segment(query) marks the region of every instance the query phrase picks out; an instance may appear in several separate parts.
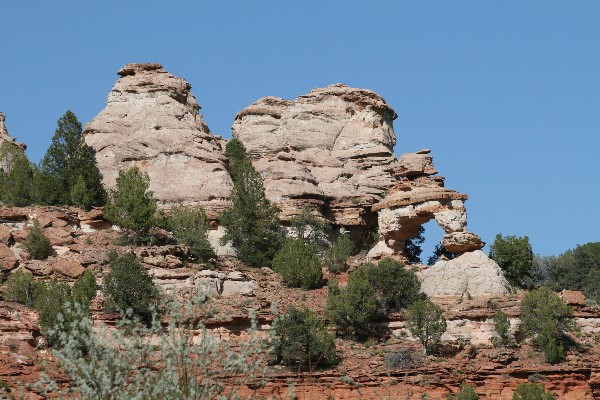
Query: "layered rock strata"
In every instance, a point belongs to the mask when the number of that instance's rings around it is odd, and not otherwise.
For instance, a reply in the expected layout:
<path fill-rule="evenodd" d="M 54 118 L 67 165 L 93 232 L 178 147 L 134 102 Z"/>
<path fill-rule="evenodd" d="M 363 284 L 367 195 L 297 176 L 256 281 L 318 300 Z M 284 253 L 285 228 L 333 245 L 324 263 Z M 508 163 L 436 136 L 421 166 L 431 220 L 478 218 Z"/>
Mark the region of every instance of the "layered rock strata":
<path fill-rule="evenodd" d="M 398 161 L 394 173 L 401 178 L 388 192 L 384 199 L 371 208 L 378 213 L 378 223 L 380 240 L 369 253 L 370 258 L 379 258 L 385 256 L 402 256 L 405 242 L 409 239 L 417 236 L 420 226 L 433 219 L 444 229 L 445 235 L 442 240 L 442 245 L 452 253 L 462 253 L 481 249 L 485 245 L 478 236 L 467 231 L 467 218 L 464 203 L 468 196 L 444 187 L 444 177 L 437 176 L 429 150 L 422 150 L 416 153 L 404 154 Z"/>
<path fill-rule="evenodd" d="M 150 180 L 150 188 L 159 202 L 169 204 L 181 201 L 185 203 L 202 205 L 213 219 L 226 206 L 232 183 L 226 168 L 226 160 L 223 154 L 223 138 L 212 135 L 199 111 L 201 107 L 190 91 L 192 86 L 186 81 L 167 72 L 158 64 L 128 64 L 118 72 L 119 78 L 109 94 L 105 109 L 86 125 L 84 132 L 86 143 L 95 149 L 98 166 L 104 178 L 103 182 L 107 188 L 114 188 L 119 171 L 135 166 L 148 173 Z"/>
<path fill-rule="evenodd" d="M 232 127 L 233 136 L 243 142 L 258 171 L 263 175 L 267 197 L 279 206 L 282 220 L 288 220 L 305 206 L 336 224 L 348 227 L 355 226 L 374 226 L 376 222 L 370 206 L 383 199 L 385 192 L 396 180 L 392 173 L 394 162 L 393 148 L 396 142 L 392 122 L 397 116 L 394 110 L 377 94 L 369 90 L 352 88 L 341 83 L 322 88 L 318 88 L 294 100 L 286 100 L 274 97 L 265 97 L 239 112 Z"/>

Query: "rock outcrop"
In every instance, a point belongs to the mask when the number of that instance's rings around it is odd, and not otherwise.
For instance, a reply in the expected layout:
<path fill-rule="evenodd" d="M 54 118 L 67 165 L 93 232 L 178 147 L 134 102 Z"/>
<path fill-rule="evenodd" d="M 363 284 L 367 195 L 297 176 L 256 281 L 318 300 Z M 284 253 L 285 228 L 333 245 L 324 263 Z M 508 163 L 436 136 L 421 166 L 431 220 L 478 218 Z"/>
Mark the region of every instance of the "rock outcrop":
<path fill-rule="evenodd" d="M 303 206 L 308 206 L 317 214 L 327 218 L 335 224 L 347 227 L 375 226 L 376 218 L 371 209 L 372 205 L 383 199 L 386 191 L 396 180 L 392 173 L 394 162 L 393 148 L 396 142 L 392 122 L 397 116 L 393 109 L 377 94 L 369 90 L 352 88 L 342 84 L 336 84 L 323 88 L 318 88 L 294 100 L 286 100 L 274 97 L 265 97 L 239 112 L 232 127 L 233 136 L 243 142 L 258 171 L 263 175 L 267 197 L 276 203 L 281 210 L 281 219 L 286 220 L 300 212 Z"/>
<path fill-rule="evenodd" d="M 463 296 L 470 297 L 505 295 L 511 293 L 510 286 L 497 263 L 489 258 L 482 250 L 465 253 L 453 260 L 441 260 L 423 271 L 422 275 L 421 290 L 430 297 L 453 296 Z"/>
<path fill-rule="evenodd" d="M 199 111 L 201 107 L 190 91 L 191 85 L 186 81 L 167 72 L 158 64 L 128 64 L 118 72 L 119 78 L 109 94 L 106 108 L 89 123 L 84 130 L 86 143 L 95 149 L 98 166 L 104 178 L 104 183 L 109 189 L 114 187 L 119 171 L 135 166 L 148 173 L 150 180 L 150 188 L 159 202 L 169 204 L 181 201 L 188 204 L 200 204 L 205 208 L 209 217 L 215 218 L 225 206 L 233 183 L 226 169 L 226 161 L 222 150 L 223 138 L 212 135 Z"/>
<path fill-rule="evenodd" d="M 6 141 L 12 143 L 13 143 L 18 146 L 24 150 L 26 149 L 26 145 L 22 143 L 17 142 L 15 139 L 10 136 L 7 129 L 5 125 L 5 120 L 6 118 L 4 114 L 0 112 L 0 144 L 1 144 Z"/>
<path fill-rule="evenodd" d="M 444 187 L 444 177 L 437 176 L 429 150 L 422 150 L 416 153 L 404 154 L 398 161 L 394 173 L 402 179 L 390 188 L 384 199 L 373 206 L 373 210 L 378 212 L 378 223 L 380 240 L 369 253 L 370 258 L 379 258 L 385 256 L 402 256 L 403 251 L 406 240 L 417 236 L 420 226 L 433 219 L 445 230 L 445 235 L 442 240 L 442 245 L 451 253 L 463 253 L 481 249 L 485 245 L 478 236 L 467 231 L 467 220 L 464 202 L 469 196 Z"/>

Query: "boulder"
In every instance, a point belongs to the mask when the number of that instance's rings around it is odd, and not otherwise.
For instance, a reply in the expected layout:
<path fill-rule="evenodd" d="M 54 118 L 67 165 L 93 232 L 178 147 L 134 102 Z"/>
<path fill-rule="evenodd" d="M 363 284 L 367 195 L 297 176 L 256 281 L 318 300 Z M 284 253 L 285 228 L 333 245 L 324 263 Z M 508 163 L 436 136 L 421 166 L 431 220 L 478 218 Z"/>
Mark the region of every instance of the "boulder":
<path fill-rule="evenodd" d="M 59 258 L 53 265 L 54 271 L 69 278 L 75 279 L 81 275 L 85 272 L 85 268 L 83 267 L 79 261 L 71 259 Z"/>
<path fill-rule="evenodd" d="M 448 261 L 443 260 L 436 263 L 422 272 L 421 290 L 430 297 L 451 296 L 486 296 L 505 295 L 511 293 L 511 288 L 504 276 L 502 271 L 496 262 L 492 260 L 482 250 L 470 251 L 456 258 Z"/>
<path fill-rule="evenodd" d="M 211 133 L 199 111 L 200 105 L 190 91 L 191 85 L 186 81 L 167 72 L 158 64 L 128 64 L 118 72 L 119 78 L 109 94 L 106 106 L 84 129 L 85 142 L 96 150 L 97 164 L 104 178 L 103 182 L 108 189 L 114 189 L 119 172 L 136 165 L 150 176 L 150 189 L 159 203 L 170 204 L 180 202 L 202 205 L 210 218 L 216 218 L 228 203 L 232 182 L 226 168 L 226 160 L 223 154 L 223 140 Z"/>
<path fill-rule="evenodd" d="M 0 271 L 10 271 L 14 269 L 18 266 L 18 262 L 17 258 L 12 250 L 4 243 L 0 243 Z"/>

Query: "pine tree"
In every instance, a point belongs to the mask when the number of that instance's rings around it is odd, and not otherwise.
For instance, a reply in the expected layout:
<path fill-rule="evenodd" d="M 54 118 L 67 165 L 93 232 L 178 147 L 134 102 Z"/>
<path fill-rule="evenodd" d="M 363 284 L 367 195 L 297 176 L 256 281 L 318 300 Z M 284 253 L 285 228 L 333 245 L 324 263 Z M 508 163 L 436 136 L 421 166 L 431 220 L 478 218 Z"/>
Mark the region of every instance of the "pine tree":
<path fill-rule="evenodd" d="M 25 206 L 32 203 L 33 197 L 34 171 L 32 166 L 24 152 L 20 147 L 8 142 L 4 142 L 0 147 L 0 200 L 5 203 L 14 206 Z"/>
<path fill-rule="evenodd" d="M 234 186 L 231 195 L 232 204 L 222 215 L 220 221 L 227 231 L 222 240 L 224 243 L 231 241 L 237 252 L 240 259 L 251 266 L 270 266 L 274 257 L 282 246 L 283 240 L 279 226 L 278 208 L 269 201 L 266 197 L 262 178 L 245 155 L 241 156 L 240 153 L 243 146 L 239 140 L 232 140 L 227 145 L 225 154 L 233 154 L 230 165 Z"/>
<path fill-rule="evenodd" d="M 148 191 L 149 185 L 149 178 L 146 172 L 140 171 L 138 167 L 133 167 L 128 170 L 119 172 L 119 176 L 116 181 L 116 190 L 111 192 L 105 207 L 105 215 L 107 219 L 134 233 L 137 239 L 141 239 L 147 235 L 150 229 L 154 224 L 154 217 L 157 207 L 152 191 Z"/>
<path fill-rule="evenodd" d="M 96 164 L 95 151 L 84 142 L 81 123 L 77 119 L 74 113 L 68 111 L 58 121 L 58 125 L 49 148 L 46 153 L 40 165 L 40 171 L 43 178 L 41 182 L 43 186 L 40 190 L 43 201 L 49 204 L 73 204 L 71 193 L 73 188 L 77 185 L 80 175 L 84 181 L 88 194 L 89 205 L 102 205 L 105 199 L 105 192 L 102 186 L 102 176 Z"/>

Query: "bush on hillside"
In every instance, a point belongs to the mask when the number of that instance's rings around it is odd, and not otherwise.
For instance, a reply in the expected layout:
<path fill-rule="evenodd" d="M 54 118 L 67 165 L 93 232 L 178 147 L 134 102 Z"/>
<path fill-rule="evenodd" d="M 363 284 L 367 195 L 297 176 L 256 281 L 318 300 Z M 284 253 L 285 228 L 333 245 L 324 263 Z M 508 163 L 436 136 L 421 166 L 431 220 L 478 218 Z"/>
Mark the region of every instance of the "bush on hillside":
<path fill-rule="evenodd" d="M 565 354 L 563 337 L 567 331 L 574 328 L 573 315 L 573 310 L 548 287 L 542 287 L 526 294 L 521 303 L 521 318 L 522 326 L 525 332 L 544 353 L 547 362 L 552 363 L 557 363 L 564 359 Z"/>
<path fill-rule="evenodd" d="M 367 264 L 361 267 L 375 291 L 379 300 L 380 310 L 384 315 L 407 308 L 420 297 L 421 285 L 416 275 L 413 271 L 406 268 L 403 263 L 388 258 L 384 258 L 377 265 Z"/>
<path fill-rule="evenodd" d="M 16 145 L 7 141 L 3 141 L 0 145 L 0 201 L 11 206 L 15 206 L 19 207 L 32 204 L 35 195 L 34 180 L 35 168 L 29 161 L 24 151 Z"/>
<path fill-rule="evenodd" d="M 470 385 L 462 384 L 459 392 L 455 394 L 452 394 L 447 397 L 447 400 L 477 400 L 480 398 L 479 397 L 475 391 L 474 387 Z"/>
<path fill-rule="evenodd" d="M 287 366 L 293 370 L 298 369 L 312 371 L 317 367 L 326 367 L 334 365 L 338 362 L 334 337 L 326 329 L 315 313 L 306 308 L 302 309 L 291 307 L 286 314 L 278 318 L 273 326 L 276 338 L 273 349 L 275 360 Z"/>
<path fill-rule="evenodd" d="M 552 288 L 558 291 L 565 289 L 582 291 L 586 296 L 600 303 L 600 260 L 600 242 L 592 242 L 583 245 L 579 245 L 575 248 L 567 251 L 557 257 L 550 257 L 546 259 L 549 278 Z"/>
<path fill-rule="evenodd" d="M 329 246 L 325 232 L 329 228 L 329 224 L 313 215 L 308 207 L 304 206 L 301 213 L 293 217 L 291 221 L 291 227 L 295 238 L 300 240 L 306 244 L 312 247 L 317 254 L 322 254 Z"/>
<path fill-rule="evenodd" d="M 342 232 L 325 253 L 323 263 L 331 273 L 336 273 L 346 271 L 348 267 L 347 263 L 348 259 L 352 254 L 354 250 L 354 245 L 348 233 Z"/>
<path fill-rule="evenodd" d="M 544 386 L 542 384 L 528 383 L 523 383 L 518 385 L 513 395 L 512 400 L 553 400 L 557 398 L 550 392 L 545 390 Z"/>
<path fill-rule="evenodd" d="M 31 307 L 33 307 L 35 303 L 35 294 L 37 286 L 37 283 L 34 278 L 32 273 L 23 269 L 19 269 L 11 273 L 4 284 L 3 298 L 7 301 L 12 301 Z"/>
<path fill-rule="evenodd" d="M 208 239 L 208 233 L 210 224 L 205 212 L 201 207 L 187 206 L 179 204 L 171 208 L 170 212 L 162 218 L 162 227 L 172 232 L 177 241 L 189 247 L 191 255 L 197 260 L 205 262 L 216 257 L 214 250 Z"/>
<path fill-rule="evenodd" d="M 46 259 L 50 255 L 51 249 L 50 242 L 44 234 L 43 228 L 41 226 L 37 218 L 34 222 L 33 227 L 30 229 L 26 239 L 26 246 L 32 258 L 37 260 L 41 260 Z"/>
<path fill-rule="evenodd" d="M 59 320 L 64 323 L 66 314 L 64 311 L 67 304 L 72 301 L 71 293 L 71 289 L 67 283 L 54 279 L 48 282 L 40 282 L 36 288 L 35 297 L 35 308 L 39 315 L 38 323 L 41 332 L 46 339 L 49 345 L 53 346 L 59 343 L 60 334 L 65 331 L 65 325 L 59 324 Z M 63 318 L 58 318 L 61 313 Z"/>
<path fill-rule="evenodd" d="M 408 315 L 407 324 L 410 331 L 413 336 L 419 339 L 423 347 L 425 355 L 436 351 L 440 343 L 441 337 L 446 330 L 447 325 L 441 308 L 427 299 L 425 300 L 417 300 L 410 306 Z"/>
<path fill-rule="evenodd" d="M 152 312 L 158 303 L 159 297 L 159 293 L 157 288 L 153 282 L 152 278 L 137 259 L 135 255 L 130 253 L 119 255 L 114 250 L 109 254 L 111 271 L 104 276 L 102 290 L 107 299 L 106 306 L 110 309 L 119 311 L 126 315 L 129 309 L 133 316 L 147 323 L 151 321 Z"/>
<path fill-rule="evenodd" d="M 378 299 L 375 291 L 369 281 L 368 277 L 363 270 L 359 269 L 350 274 L 347 287 L 339 287 L 335 281 L 330 281 L 326 307 L 326 314 L 340 333 L 360 340 L 366 338 L 372 330 L 372 323 L 376 320 L 379 315 L 379 310 Z"/>
<path fill-rule="evenodd" d="M 291 287 L 300 287 L 305 290 L 312 289 L 322 286 L 323 277 L 321 267 L 321 263 L 315 252 L 313 247 L 298 239 L 287 239 L 282 249 L 278 252 L 273 261 L 273 270 L 281 274 L 287 285 Z"/>
<path fill-rule="evenodd" d="M 72 298 L 73 302 L 79 304 L 83 310 L 83 311 L 88 312 L 90 304 L 96 295 L 97 291 L 99 288 L 96 282 L 96 279 L 91 271 L 86 270 L 75 282 L 72 288 Z"/>
<path fill-rule="evenodd" d="M 506 314 L 501 310 L 497 310 L 494 315 L 493 320 L 494 324 L 494 328 L 497 336 L 493 338 L 493 343 L 495 347 L 502 347 L 507 346 L 510 342 L 510 323 Z"/>

